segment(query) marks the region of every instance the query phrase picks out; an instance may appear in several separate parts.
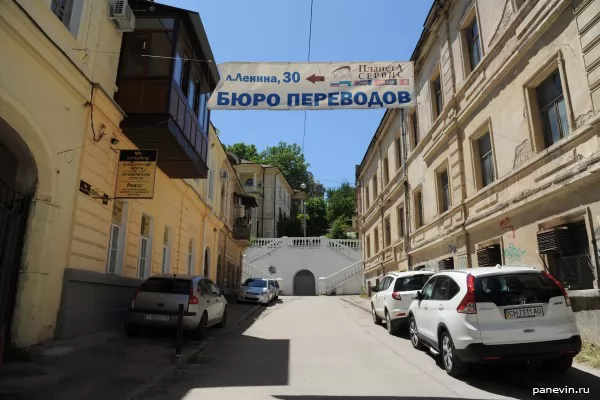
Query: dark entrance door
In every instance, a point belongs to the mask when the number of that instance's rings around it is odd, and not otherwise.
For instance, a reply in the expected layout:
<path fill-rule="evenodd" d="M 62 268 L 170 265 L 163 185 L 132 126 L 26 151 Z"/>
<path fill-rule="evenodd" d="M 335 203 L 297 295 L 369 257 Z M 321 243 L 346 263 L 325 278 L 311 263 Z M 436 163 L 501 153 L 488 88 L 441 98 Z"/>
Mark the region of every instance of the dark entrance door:
<path fill-rule="evenodd" d="M 310 271 L 306 270 L 300 270 L 294 278 L 293 287 L 293 295 L 298 296 L 312 296 L 316 295 L 316 284 L 314 275 Z"/>
<path fill-rule="evenodd" d="M 22 193 L 18 193 L 0 178 L 0 360 L 10 341 L 11 322 L 16 299 L 16 293 L 20 266 L 29 212 L 34 192 L 34 188 Z"/>

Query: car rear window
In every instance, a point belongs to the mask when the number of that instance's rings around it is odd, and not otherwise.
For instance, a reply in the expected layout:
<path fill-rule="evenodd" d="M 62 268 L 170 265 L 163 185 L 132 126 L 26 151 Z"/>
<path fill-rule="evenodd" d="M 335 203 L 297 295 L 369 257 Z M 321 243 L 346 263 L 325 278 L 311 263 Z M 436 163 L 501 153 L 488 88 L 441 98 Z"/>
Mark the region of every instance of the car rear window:
<path fill-rule="evenodd" d="M 424 285 L 430 277 L 432 275 L 423 275 L 419 275 L 411 276 L 410 277 L 398 278 L 395 283 L 394 291 L 398 292 L 407 291 L 416 291 L 421 290 Z"/>
<path fill-rule="evenodd" d="M 267 281 L 262 279 L 248 279 L 244 282 L 243 286 L 252 287 L 257 287 L 261 288 L 263 287 L 267 287 Z"/>
<path fill-rule="evenodd" d="M 475 288 L 476 302 L 487 302 L 494 303 L 498 306 L 506 306 L 523 304 L 548 303 L 550 298 L 561 296 L 563 295 L 561 289 L 549 278 L 541 273 L 522 273 L 518 274 L 510 274 L 479 277 L 475 279 Z"/>
<path fill-rule="evenodd" d="M 190 294 L 190 281 L 182 279 L 158 278 L 150 278 L 142 284 L 140 288 L 140 292 L 168 293 L 173 294 Z"/>

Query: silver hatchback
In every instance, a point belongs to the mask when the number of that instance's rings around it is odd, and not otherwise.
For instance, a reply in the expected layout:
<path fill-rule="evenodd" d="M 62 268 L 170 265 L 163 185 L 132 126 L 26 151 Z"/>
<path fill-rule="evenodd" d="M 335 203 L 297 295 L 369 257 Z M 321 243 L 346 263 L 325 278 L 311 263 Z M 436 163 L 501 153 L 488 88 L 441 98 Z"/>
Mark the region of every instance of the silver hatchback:
<path fill-rule="evenodd" d="M 156 275 L 146 280 L 138 289 L 135 294 L 130 307 L 126 324 L 126 334 L 131 335 L 136 334 L 140 327 L 173 328 L 177 326 L 179 304 L 184 304 L 184 312 L 183 323 L 184 329 L 194 331 L 197 337 L 202 337 L 208 327 L 215 325 L 224 327 L 227 320 L 227 303 L 223 291 L 214 284 L 210 279 L 198 276 L 172 275 Z"/>
<path fill-rule="evenodd" d="M 237 295 L 237 299 L 239 303 L 246 302 L 253 302 L 262 304 L 266 306 L 272 301 L 275 295 L 273 288 L 269 283 L 269 279 L 263 278 L 248 278 L 239 289 Z"/>

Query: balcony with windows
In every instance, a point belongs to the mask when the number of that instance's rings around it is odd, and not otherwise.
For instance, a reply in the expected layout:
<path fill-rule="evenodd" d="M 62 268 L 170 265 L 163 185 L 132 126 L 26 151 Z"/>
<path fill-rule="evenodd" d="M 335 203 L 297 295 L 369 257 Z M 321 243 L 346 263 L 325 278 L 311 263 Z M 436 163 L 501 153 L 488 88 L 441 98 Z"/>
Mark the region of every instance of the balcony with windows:
<path fill-rule="evenodd" d="M 234 198 L 234 203 L 235 205 L 233 209 L 234 215 L 234 222 L 233 231 L 234 239 L 238 241 L 250 241 L 251 223 L 251 209 L 257 207 L 258 205 L 255 198 L 245 194 L 235 193 Z"/>
<path fill-rule="evenodd" d="M 202 60 L 212 60 L 213 56 L 198 13 L 145 1 L 133 1 L 131 5 L 136 17 L 136 26 L 134 32 L 124 34 L 117 82 L 119 89 L 114 98 L 127 115 L 121 126 L 126 136 L 140 149 L 158 149 L 158 167 L 172 179 L 206 179 L 208 172 L 207 162 L 209 119 L 207 104 L 209 96 L 219 80 L 218 71 L 214 63 Z"/>

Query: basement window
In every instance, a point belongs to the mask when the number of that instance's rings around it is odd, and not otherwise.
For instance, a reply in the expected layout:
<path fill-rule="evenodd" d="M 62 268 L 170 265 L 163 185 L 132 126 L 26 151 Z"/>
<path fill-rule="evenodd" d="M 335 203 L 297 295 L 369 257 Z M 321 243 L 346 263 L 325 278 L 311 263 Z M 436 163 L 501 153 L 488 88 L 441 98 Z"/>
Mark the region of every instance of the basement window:
<path fill-rule="evenodd" d="M 545 255 L 550 272 L 569 290 L 576 290 L 593 289 L 596 278 L 594 273 L 595 267 L 590 256 L 589 243 L 585 221 L 580 221 L 555 227 L 554 228 L 542 231 L 537 234 L 538 248 L 540 255 Z"/>
<path fill-rule="evenodd" d="M 482 247 L 477 250 L 477 259 L 478 267 L 488 267 L 495 266 L 499 264 L 502 265 L 502 256 L 500 244 L 496 243 L 497 244 L 492 244 Z"/>

